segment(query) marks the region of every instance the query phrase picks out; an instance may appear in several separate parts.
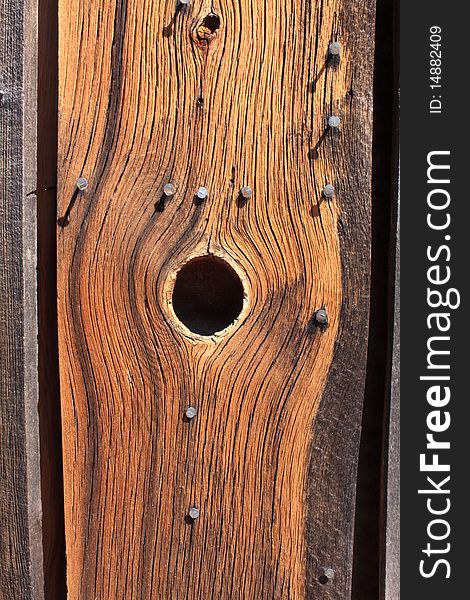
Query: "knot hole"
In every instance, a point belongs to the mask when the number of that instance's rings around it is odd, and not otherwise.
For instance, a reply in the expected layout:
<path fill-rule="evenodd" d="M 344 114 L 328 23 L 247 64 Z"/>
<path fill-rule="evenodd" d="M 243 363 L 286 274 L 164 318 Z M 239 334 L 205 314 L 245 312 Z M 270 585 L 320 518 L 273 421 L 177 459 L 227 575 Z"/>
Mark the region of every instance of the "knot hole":
<path fill-rule="evenodd" d="M 215 13 L 211 13 L 203 19 L 201 25 L 197 29 L 197 37 L 200 41 L 208 43 L 212 40 L 215 35 L 221 24 L 221 20 L 219 16 Z"/>

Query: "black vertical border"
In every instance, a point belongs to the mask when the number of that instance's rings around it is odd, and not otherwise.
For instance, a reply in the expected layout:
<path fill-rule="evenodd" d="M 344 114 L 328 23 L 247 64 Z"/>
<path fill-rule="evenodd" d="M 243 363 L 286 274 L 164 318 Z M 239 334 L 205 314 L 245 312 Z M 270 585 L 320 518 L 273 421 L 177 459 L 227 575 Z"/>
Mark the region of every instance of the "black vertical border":
<path fill-rule="evenodd" d="M 468 548 L 468 499 L 467 495 L 469 399 L 464 374 L 468 369 L 467 362 L 468 313 L 466 309 L 468 293 L 468 272 L 467 220 L 468 188 L 466 178 L 468 168 L 468 108 L 465 53 L 468 35 L 465 5 L 452 0 L 445 3 L 432 0 L 425 3 L 401 2 L 401 103 L 400 152 L 401 158 L 401 600 L 413 600 L 417 598 L 454 600 L 465 596 Z M 451 279 L 448 286 L 460 289 L 462 303 L 459 309 L 448 311 L 451 317 L 450 342 L 441 346 L 451 351 L 450 357 L 443 357 L 442 363 L 450 361 L 452 397 L 449 406 L 452 420 L 450 430 L 440 434 L 440 439 L 451 442 L 451 449 L 440 453 L 440 461 L 451 463 L 450 484 L 451 511 L 445 516 L 451 527 L 450 538 L 440 541 L 429 540 L 427 525 L 434 517 L 428 513 L 426 504 L 428 496 L 418 494 L 418 490 L 428 488 L 426 474 L 420 472 L 419 457 L 426 449 L 426 417 L 431 408 L 426 401 L 426 390 L 430 384 L 420 381 L 420 376 L 426 374 L 428 337 L 436 335 L 436 328 L 428 329 L 427 317 L 434 310 L 427 306 L 427 269 L 432 265 L 425 255 L 429 245 L 435 250 L 445 243 L 444 234 L 450 234 L 451 262 L 439 261 L 443 269 L 447 263 L 451 269 Z M 427 225 L 427 195 L 431 188 L 427 181 L 427 156 L 429 152 L 450 150 L 451 185 L 446 187 L 452 198 L 450 209 L 452 221 L 447 232 L 432 231 Z M 429 114 L 429 103 L 433 93 L 429 88 L 430 46 L 429 35 L 432 25 L 442 28 L 442 92 L 443 114 Z M 438 558 L 447 559 L 451 566 L 451 576 L 447 580 L 445 565 L 438 566 L 434 576 L 425 579 L 419 572 L 420 561 L 425 559 L 425 571 L 430 572 Z M 448 541 L 451 545 L 449 553 L 427 556 L 423 553 L 429 541 L 433 549 L 442 549 Z M 443 473 L 435 473 L 435 481 L 441 482 Z"/>

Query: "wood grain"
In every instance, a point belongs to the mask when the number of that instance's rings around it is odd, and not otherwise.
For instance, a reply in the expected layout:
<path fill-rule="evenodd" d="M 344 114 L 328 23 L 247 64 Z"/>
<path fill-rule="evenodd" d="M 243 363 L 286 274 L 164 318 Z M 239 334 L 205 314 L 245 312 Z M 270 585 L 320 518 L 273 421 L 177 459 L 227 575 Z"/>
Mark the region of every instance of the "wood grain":
<path fill-rule="evenodd" d="M 384 589 L 384 600 L 399 600 L 400 596 L 400 290 L 399 286 L 400 282 L 400 192 L 398 188 L 396 195 L 397 200 L 395 266 L 395 282 L 393 329 L 393 345 L 391 365 L 391 375 L 390 404 L 388 418 L 388 444 L 385 467 L 386 479 L 385 489 L 386 497 L 385 532 Z"/>
<path fill-rule="evenodd" d="M 374 6 L 372 0 L 319 2 L 280 0 L 261 5 L 243 0 L 201 1 L 176 11 L 174 1 L 120 0 L 116 2 L 59 0 L 58 299 L 68 596 L 72 599 L 105 598 L 239 599 L 320 597 L 344 599 L 350 596 L 355 480 L 366 353 L 370 260 L 371 145 Z M 178 321 L 170 304 L 176 272 L 191 258 L 211 254 L 228 262 L 239 275 L 247 295 L 241 315 L 229 329 L 210 337 L 193 334 Z M 337 38 L 343 46 L 338 65 L 328 60 L 328 44 Z M 315 327 L 314 312 L 325 306 L 330 326 Z M 331 181 L 338 191 L 333 201 L 324 201 L 321 188 Z M 339 132 L 325 127 L 331 113 L 342 116 Z M 201 184 L 209 189 L 209 199 L 195 204 L 194 194 Z M 245 203 L 239 201 L 238 190 L 250 184 L 255 194 Z M 78 194 L 74 184 L 81 174 L 90 180 L 86 191 Z M 188 404 L 197 406 L 198 416 L 190 422 L 182 417 Z M 177 194 L 163 202 L 162 189 L 171 180 Z M 186 517 L 191 505 L 200 508 L 200 518 L 190 524 Z"/>
<path fill-rule="evenodd" d="M 39 471 L 39 447 L 37 353 L 36 256 L 36 132 L 37 12 L 33 1 L 3 0 L 0 4 L 0 289 L 0 560 L 0 598 L 28 600 L 43 598 L 41 510 L 41 495 Z"/>

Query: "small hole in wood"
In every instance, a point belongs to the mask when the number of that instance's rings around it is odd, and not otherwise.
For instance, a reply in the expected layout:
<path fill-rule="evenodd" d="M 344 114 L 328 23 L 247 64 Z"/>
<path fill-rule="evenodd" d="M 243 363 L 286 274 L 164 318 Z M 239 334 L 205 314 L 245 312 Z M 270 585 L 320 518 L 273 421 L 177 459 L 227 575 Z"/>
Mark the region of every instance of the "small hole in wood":
<path fill-rule="evenodd" d="M 216 32 L 220 27 L 221 23 L 220 17 L 217 15 L 213 13 L 211 13 L 204 18 L 203 22 L 203 26 L 209 30 L 212 34 Z"/>
<path fill-rule="evenodd" d="M 318 580 L 320 584 L 325 585 L 334 577 L 334 570 L 330 568 L 324 569 L 324 572 L 319 576 Z"/>
<path fill-rule="evenodd" d="M 200 42 L 207 44 L 215 37 L 216 31 L 220 28 L 221 20 L 219 16 L 213 13 L 211 13 L 205 17 L 200 25 L 196 31 L 197 37 Z"/>
<path fill-rule="evenodd" d="M 224 329 L 233 323 L 240 314 L 243 308 L 244 290 L 239 276 L 229 264 L 220 258 L 212 256 L 205 256 L 192 259 L 181 268 L 177 275 L 172 297 L 173 309 L 179 320 L 192 332 L 200 335 L 209 336 Z"/>

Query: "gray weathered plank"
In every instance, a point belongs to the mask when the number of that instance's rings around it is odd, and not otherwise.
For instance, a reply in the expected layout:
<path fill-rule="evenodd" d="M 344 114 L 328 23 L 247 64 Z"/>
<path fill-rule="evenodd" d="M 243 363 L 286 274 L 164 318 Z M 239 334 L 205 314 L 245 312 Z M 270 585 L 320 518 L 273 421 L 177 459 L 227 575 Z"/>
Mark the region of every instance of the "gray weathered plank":
<path fill-rule="evenodd" d="M 386 508 L 385 539 L 386 543 L 385 550 L 385 600 L 399 600 L 400 594 L 400 431 L 399 427 L 400 375 L 400 342 L 399 338 L 400 326 L 400 295 L 399 291 L 400 273 L 400 262 L 399 201 L 398 204 L 396 248 L 395 295 L 392 357 L 390 407 L 389 411 L 388 450 Z"/>
<path fill-rule="evenodd" d="M 43 598 L 40 477 L 38 418 L 36 268 L 36 62 L 37 6 L 32 0 L 0 0 L 0 191 L 0 479 L 0 597 L 26 600 Z"/>

